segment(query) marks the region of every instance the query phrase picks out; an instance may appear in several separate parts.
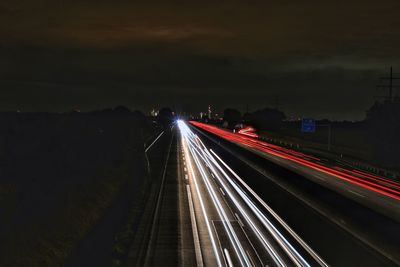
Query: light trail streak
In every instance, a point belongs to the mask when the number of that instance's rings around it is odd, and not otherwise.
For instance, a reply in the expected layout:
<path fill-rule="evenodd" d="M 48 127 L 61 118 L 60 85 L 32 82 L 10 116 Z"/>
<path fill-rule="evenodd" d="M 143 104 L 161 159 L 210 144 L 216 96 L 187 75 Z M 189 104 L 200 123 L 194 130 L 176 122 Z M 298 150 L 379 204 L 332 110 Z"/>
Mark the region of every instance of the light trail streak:
<path fill-rule="evenodd" d="M 250 261 L 241 243 L 238 238 L 226 213 L 220 202 L 216 193 L 207 177 L 207 175 L 198 158 L 196 154 L 200 152 L 196 151 L 192 153 L 192 154 L 196 162 L 199 169 L 204 182 L 214 204 L 217 210 L 218 215 L 223 223 L 224 227 L 233 246 L 240 262 L 242 266 L 252 266 Z"/>
<path fill-rule="evenodd" d="M 257 133 L 255 133 L 255 129 L 252 127 L 248 126 L 248 127 L 238 130 L 238 134 L 240 134 L 251 137 L 256 138 L 258 138 L 259 137 Z"/>
<path fill-rule="evenodd" d="M 233 246 L 237 256 L 242 266 L 252 266 L 251 262 L 249 258 L 235 232 L 232 225 L 231 226 L 231 221 L 228 217 L 213 187 L 208 179 L 207 175 L 200 161 L 199 157 L 204 161 L 205 159 L 198 149 L 205 149 L 205 145 L 200 142 L 197 137 L 194 141 L 189 138 L 187 143 L 193 145 L 189 145 L 188 148 L 199 170 L 205 184 L 208 192 L 210 196 L 224 227 L 230 241 Z M 179 126 L 185 129 L 184 124 Z M 194 136 L 189 134 L 185 137 Z M 198 188 L 197 181 L 196 183 L 196 188 Z"/>
<path fill-rule="evenodd" d="M 245 222 L 250 228 L 264 248 L 267 253 L 277 266 L 287 266 L 288 259 L 284 260 L 280 254 L 284 251 L 286 256 L 290 258 L 290 265 L 302 267 L 307 267 L 312 266 L 307 261 L 298 251 L 267 217 L 247 194 L 236 182 L 237 180 L 275 219 L 298 244 L 305 251 L 321 266 L 328 266 L 293 230 L 237 175 L 214 151 L 208 150 L 204 144 L 189 128 L 184 122 L 179 121 L 178 124 L 185 142 L 184 151 L 188 158 L 190 153 L 199 172 L 203 182 L 221 220 L 238 259 L 242 266 L 253 266 L 250 256 L 243 247 L 220 200 L 222 198 L 227 195 L 235 207 L 243 217 L 244 221 L 241 221 L 236 213 L 232 216 L 242 225 Z M 191 160 L 188 160 L 188 166 L 191 171 L 196 190 L 200 200 L 203 214 L 209 226 L 209 219 L 200 194 L 198 180 L 194 172 Z M 272 242 L 271 238 L 264 234 L 265 229 L 269 233 L 282 250 L 278 252 Z M 212 184 L 209 177 L 212 176 L 221 187 Z M 211 175 L 208 175 L 208 171 L 204 166 L 209 168 Z M 230 172 L 233 178 L 224 170 L 226 169 Z M 210 236 L 214 239 L 213 234 L 209 229 Z M 219 254 L 216 248 L 213 253 Z M 213 246 L 217 246 L 213 240 Z"/>
<path fill-rule="evenodd" d="M 192 198 L 191 194 L 191 190 L 189 186 L 190 185 L 186 185 L 187 194 L 189 203 L 189 207 L 191 218 L 192 229 L 192 233 L 194 241 L 196 258 L 197 267 L 202 267 L 203 265 L 203 260 L 201 251 L 197 225 L 194 212 L 194 207 Z"/>
<path fill-rule="evenodd" d="M 201 210 L 205 219 L 207 230 L 209 234 L 211 243 L 218 266 L 223 266 L 218 249 L 212 228 L 211 227 L 210 223 L 204 203 L 202 196 L 201 196 L 195 173 L 189 156 L 185 156 L 186 159 L 195 185 L 196 192 L 200 202 Z M 182 134 L 182 144 L 184 152 L 185 155 L 188 155 L 187 138 L 189 138 L 191 132 L 187 132 L 188 128 L 183 127 L 187 125 L 182 125 L 182 123 L 178 122 L 179 127 Z"/>
<path fill-rule="evenodd" d="M 351 171 L 324 165 L 320 161 L 320 159 L 291 150 L 248 137 L 226 131 L 213 126 L 197 122 L 191 121 L 190 123 L 200 128 L 230 141 L 241 144 L 256 150 L 284 159 L 294 162 L 301 165 L 338 178 L 388 197 L 398 200 L 400 200 L 400 192 L 399 188 L 400 184 L 394 181 L 356 170 Z"/>
<path fill-rule="evenodd" d="M 243 208 L 238 201 L 233 195 L 231 191 L 224 185 L 223 185 L 227 193 L 242 215 L 250 226 L 250 227 L 256 235 L 261 242 L 268 253 L 272 258 L 278 266 L 285 266 L 284 262 L 275 250 L 267 239 L 262 233 L 259 227 L 256 226 L 254 221 L 250 219 L 250 216 L 245 212 Z M 216 176 L 221 182 L 221 178 L 217 175 Z"/>
<path fill-rule="evenodd" d="M 294 262 L 298 266 L 310 266 L 304 259 L 283 236 L 271 222 L 264 215 L 239 187 L 233 181 L 226 173 L 219 164 L 215 161 L 209 153 L 209 159 L 213 161 L 214 164 L 225 177 L 230 184 L 242 198 L 242 199 L 248 206 L 268 230 L 274 238 L 285 251 Z M 266 238 L 259 233 L 261 232 L 254 228 L 254 223 L 238 201 L 231 192 L 231 191 L 224 183 L 222 179 L 219 175 L 216 175 L 219 180 L 223 185 L 225 190 L 243 215 L 255 231 L 257 233 L 257 237 L 264 243 Z M 280 264 L 282 260 L 272 251 L 271 255 L 272 255 Z M 210 165 L 211 168 L 215 168 L 211 164 Z M 268 249 L 271 248 L 267 245 Z"/>
<path fill-rule="evenodd" d="M 226 255 L 227 262 L 229 267 L 233 267 L 234 266 L 233 264 L 228 250 L 225 248 L 224 251 L 225 257 Z"/>
<path fill-rule="evenodd" d="M 328 266 L 319 255 L 308 246 L 308 244 L 301 239 L 286 223 L 283 219 L 281 219 L 279 215 L 271 208 L 246 184 L 228 165 L 212 150 L 210 150 L 213 155 L 222 163 L 225 168 L 229 170 L 242 185 L 245 188 L 250 192 L 253 196 L 281 225 L 300 243 L 306 251 L 308 251 L 311 256 L 323 266 Z"/>

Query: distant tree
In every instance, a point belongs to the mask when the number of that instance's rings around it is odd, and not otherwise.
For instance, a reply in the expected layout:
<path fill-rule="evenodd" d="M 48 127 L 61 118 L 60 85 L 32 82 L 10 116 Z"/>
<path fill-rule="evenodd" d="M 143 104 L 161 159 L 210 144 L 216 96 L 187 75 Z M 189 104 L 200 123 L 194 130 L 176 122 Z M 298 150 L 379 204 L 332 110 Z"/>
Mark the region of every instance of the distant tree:
<path fill-rule="evenodd" d="M 158 122 L 165 127 L 167 127 L 173 122 L 174 116 L 172 111 L 170 108 L 164 107 L 166 108 L 161 108 L 158 114 L 157 119 Z"/>
<path fill-rule="evenodd" d="M 252 117 L 252 113 L 246 112 L 247 113 L 243 114 L 243 118 L 242 118 L 244 122 L 246 122 L 250 121 Z"/>
<path fill-rule="evenodd" d="M 98 112 L 106 113 L 110 113 L 114 110 L 110 108 L 106 108 L 101 110 Z"/>
<path fill-rule="evenodd" d="M 131 112 L 130 109 L 124 106 L 121 105 L 116 107 L 113 109 L 114 112 L 125 113 Z"/>
<path fill-rule="evenodd" d="M 397 154 L 400 149 L 400 103 L 398 102 L 377 102 L 367 111 L 366 122 L 369 129 L 368 133 L 375 148 L 375 157 L 378 162 L 388 164 L 392 166 L 400 166 L 400 159 Z"/>
<path fill-rule="evenodd" d="M 240 111 L 230 108 L 228 108 L 224 110 L 224 120 L 228 123 L 228 127 L 231 128 L 232 128 L 238 123 L 241 121 L 241 115 Z"/>
<path fill-rule="evenodd" d="M 281 111 L 277 109 L 271 108 L 264 108 L 264 109 L 256 111 L 253 113 L 247 114 L 244 118 L 244 122 L 253 126 L 258 129 L 263 130 L 276 130 L 280 129 L 281 126 L 283 121 L 286 117 L 284 113 Z"/>
<path fill-rule="evenodd" d="M 144 125 L 145 125 L 145 124 L 150 122 L 143 112 L 139 110 L 135 110 L 131 113 L 135 115 L 140 122 Z"/>

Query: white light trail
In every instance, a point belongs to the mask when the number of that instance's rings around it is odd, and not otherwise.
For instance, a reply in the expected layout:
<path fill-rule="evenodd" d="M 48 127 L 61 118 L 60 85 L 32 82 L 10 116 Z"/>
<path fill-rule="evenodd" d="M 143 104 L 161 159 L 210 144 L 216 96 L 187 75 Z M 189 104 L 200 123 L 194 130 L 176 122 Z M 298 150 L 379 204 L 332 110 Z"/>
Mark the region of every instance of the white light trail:
<path fill-rule="evenodd" d="M 193 151 L 192 154 L 196 162 L 199 169 L 204 182 L 209 193 L 217 210 L 217 212 L 222 222 L 230 240 L 234 248 L 240 262 L 242 266 L 252 266 L 251 262 L 244 250 L 242 245 L 235 232 L 231 223 L 231 221 L 227 215 L 213 187 L 208 179 L 207 175 L 198 158 L 196 154 L 197 151 Z"/>
<path fill-rule="evenodd" d="M 246 184 L 225 162 L 212 150 L 210 150 L 213 155 L 225 166 L 246 189 L 251 193 L 268 212 L 292 235 L 303 247 L 316 261 L 320 263 L 321 266 L 329 266 L 311 247 L 295 233 L 277 213 L 271 208 Z"/>
<path fill-rule="evenodd" d="M 192 158 L 213 204 L 221 220 L 230 242 L 239 261 L 242 266 L 254 266 L 251 261 L 236 233 L 226 212 L 221 202 L 222 197 L 228 196 L 243 218 L 243 222 L 237 214 L 233 215 L 241 225 L 246 224 L 253 232 L 277 266 L 286 266 L 287 262 L 282 257 L 281 253 L 284 251 L 286 256 L 291 259 L 290 264 L 300 267 L 307 267 L 311 266 L 307 261 L 279 230 L 274 224 L 255 203 L 253 199 L 257 200 L 261 205 L 290 236 L 321 266 L 328 266 L 279 216 L 214 152 L 213 150 L 208 150 L 202 141 L 190 129 L 183 121 L 178 121 L 178 125 L 182 135 L 182 142 L 187 161 L 190 170 L 192 175 L 196 191 L 199 198 L 200 204 L 212 242 L 213 248 L 217 258 L 218 264 L 221 264 L 220 253 L 215 242 L 214 234 L 211 228 L 204 202 L 199 189 L 198 178 L 195 174 L 192 163 L 190 158 Z M 276 251 L 276 246 L 280 247 L 281 251 Z M 272 238 L 265 235 L 266 230 Z M 276 245 L 270 243 L 274 240 Z M 253 198 L 249 197 L 248 191 Z M 221 251 L 222 255 L 227 253 Z M 221 187 L 218 186 L 214 183 L 218 183 Z M 210 179 L 211 176 L 215 180 Z"/>
<path fill-rule="evenodd" d="M 205 208 L 204 202 L 200 193 L 199 188 L 194 170 L 189 156 L 186 157 L 186 158 L 191 175 L 192 175 L 195 187 L 199 200 L 202 212 L 205 219 L 207 229 L 216 259 L 218 266 L 223 266 L 218 249 L 214 235 L 208 217 L 207 212 Z M 182 134 L 182 144 L 184 152 L 187 156 L 189 152 L 188 153 L 187 139 L 190 133 L 190 132 L 186 131 L 185 125 L 182 125 L 183 122 L 179 121 L 178 120 L 178 124 Z"/>

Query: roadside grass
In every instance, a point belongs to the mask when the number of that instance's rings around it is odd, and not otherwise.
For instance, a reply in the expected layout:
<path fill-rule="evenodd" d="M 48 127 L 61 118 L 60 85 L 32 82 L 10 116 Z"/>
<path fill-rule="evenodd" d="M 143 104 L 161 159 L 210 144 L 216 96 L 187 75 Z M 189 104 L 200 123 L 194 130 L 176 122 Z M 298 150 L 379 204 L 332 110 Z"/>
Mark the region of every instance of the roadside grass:
<path fill-rule="evenodd" d="M 73 248 L 93 227 L 102 217 L 107 210 L 112 204 L 119 192 L 127 182 L 132 172 L 128 170 L 128 165 L 126 162 L 116 167 L 106 168 L 98 172 L 97 179 L 91 179 L 94 181 L 66 194 L 64 205 L 59 207 L 58 211 L 54 214 L 49 216 L 46 221 L 27 223 L 24 229 L 14 229 L 7 233 L 7 237 L 2 244 L 2 256 L 0 259 L 0 266 L 19 266 L 23 267 L 30 266 L 34 267 L 51 266 L 63 266 L 66 260 Z"/>
<path fill-rule="evenodd" d="M 144 208 L 145 208 L 148 195 L 151 184 L 149 180 L 146 179 L 141 189 L 136 196 L 132 199 L 131 207 L 129 211 L 127 220 L 122 229 L 117 233 L 115 237 L 115 241 L 113 245 L 113 252 L 112 267 L 117 267 L 123 265 L 127 256 L 129 252 L 130 247 L 137 233 L 137 226 Z"/>

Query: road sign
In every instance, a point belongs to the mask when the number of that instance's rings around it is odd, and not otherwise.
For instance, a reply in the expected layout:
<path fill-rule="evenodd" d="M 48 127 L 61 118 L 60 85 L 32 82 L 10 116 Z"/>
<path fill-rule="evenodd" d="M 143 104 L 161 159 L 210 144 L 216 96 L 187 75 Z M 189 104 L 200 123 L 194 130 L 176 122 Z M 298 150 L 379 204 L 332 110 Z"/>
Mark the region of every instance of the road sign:
<path fill-rule="evenodd" d="M 302 120 L 301 131 L 305 133 L 314 133 L 316 129 L 315 121 L 314 119 L 304 118 Z"/>

